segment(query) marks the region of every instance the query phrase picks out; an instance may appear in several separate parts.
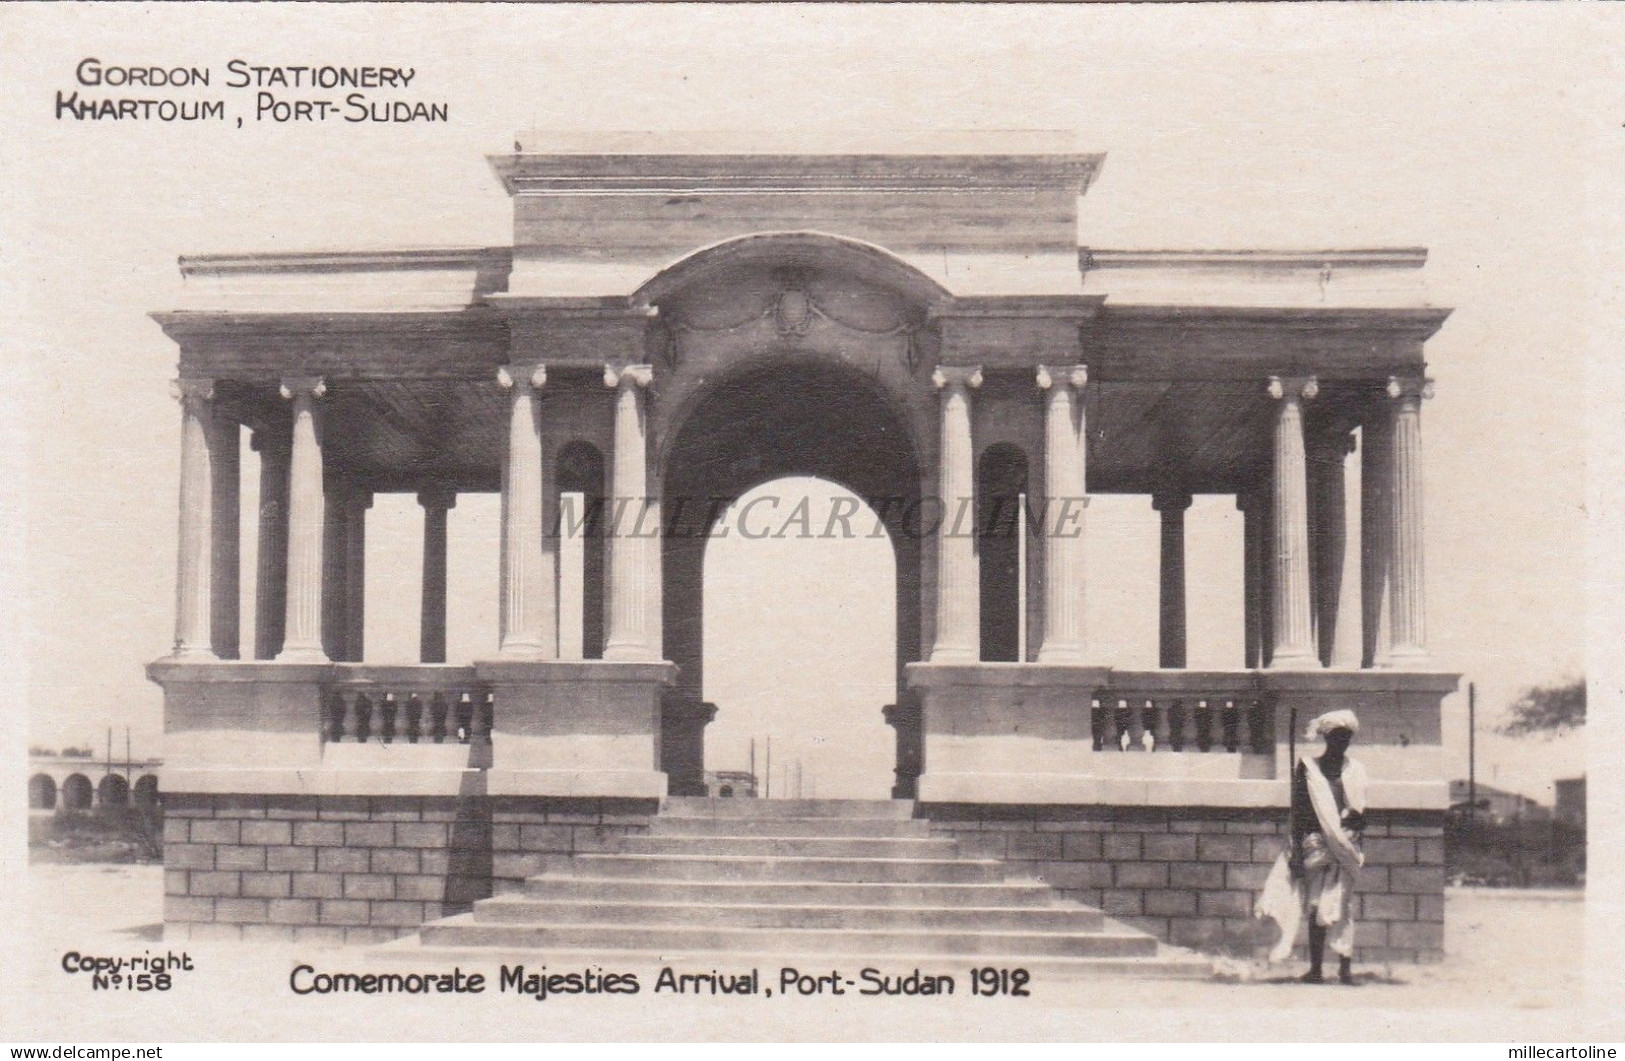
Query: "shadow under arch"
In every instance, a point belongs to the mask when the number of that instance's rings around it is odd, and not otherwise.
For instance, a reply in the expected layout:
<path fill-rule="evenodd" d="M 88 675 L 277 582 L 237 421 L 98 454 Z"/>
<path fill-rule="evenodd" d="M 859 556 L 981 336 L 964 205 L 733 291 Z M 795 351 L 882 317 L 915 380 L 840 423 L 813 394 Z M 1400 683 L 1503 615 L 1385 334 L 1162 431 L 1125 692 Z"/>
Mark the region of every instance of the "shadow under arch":
<path fill-rule="evenodd" d="M 834 483 L 863 499 L 886 526 L 893 547 L 896 575 L 896 666 L 897 706 L 913 703 L 902 670 L 921 656 L 921 460 L 897 408 L 876 382 L 848 366 L 790 353 L 754 360 L 710 381 L 676 429 L 662 463 L 664 655 L 680 667 L 677 685 L 664 699 L 662 726 L 662 764 L 674 795 L 703 792 L 703 732 L 715 709 L 703 701 L 703 571 L 705 547 L 711 527 L 735 500 L 756 486 L 782 478 L 811 477 Z M 919 769 L 918 726 L 899 725 L 895 797 L 910 798 Z M 917 713 L 895 709 L 887 718 L 917 717 Z"/>

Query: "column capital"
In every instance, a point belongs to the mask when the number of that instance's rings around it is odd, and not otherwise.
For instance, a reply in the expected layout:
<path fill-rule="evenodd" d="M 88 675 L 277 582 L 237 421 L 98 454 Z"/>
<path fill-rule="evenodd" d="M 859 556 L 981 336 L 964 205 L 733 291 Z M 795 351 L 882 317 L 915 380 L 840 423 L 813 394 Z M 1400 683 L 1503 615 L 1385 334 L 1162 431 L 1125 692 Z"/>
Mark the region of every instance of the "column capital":
<path fill-rule="evenodd" d="M 1087 366 L 1080 364 L 1068 366 L 1038 366 L 1036 372 L 1036 382 L 1039 389 L 1048 390 L 1052 388 L 1069 386 L 1080 391 L 1087 384 L 1088 376 Z"/>
<path fill-rule="evenodd" d="M 933 373 L 932 379 L 934 386 L 940 389 L 966 388 L 973 389 L 980 387 L 983 378 L 981 366 L 939 366 Z"/>
<path fill-rule="evenodd" d="M 456 506 L 457 494 L 455 490 L 449 487 L 434 487 L 418 491 L 416 497 L 420 506 L 426 509 L 448 510 Z"/>
<path fill-rule="evenodd" d="M 606 387 L 615 388 L 623 385 L 647 388 L 653 384 L 653 365 L 641 363 L 618 364 L 606 363 L 604 370 L 604 382 Z"/>
<path fill-rule="evenodd" d="M 300 376 L 298 377 L 286 377 L 280 382 L 279 392 L 284 399 L 292 399 L 299 395 L 306 395 L 318 399 L 325 396 L 327 389 L 324 376 Z"/>
<path fill-rule="evenodd" d="M 1271 375 L 1268 380 L 1267 392 L 1274 400 L 1311 400 L 1317 396 L 1319 387 L 1317 377 L 1311 375 L 1299 377 Z"/>
<path fill-rule="evenodd" d="M 212 400 L 215 394 L 214 380 L 206 378 L 179 378 L 171 381 L 169 387 L 171 397 L 183 403 L 204 402 Z"/>
<path fill-rule="evenodd" d="M 1152 494 L 1152 502 L 1154 510 L 1161 512 L 1166 511 L 1183 511 L 1189 508 L 1192 502 L 1192 495 L 1189 491 L 1169 489 L 1157 491 Z"/>
<path fill-rule="evenodd" d="M 1434 395 L 1434 380 L 1423 377 L 1406 377 L 1392 376 L 1388 379 L 1385 392 L 1390 399 L 1406 402 L 1418 403 L 1422 400 L 1431 399 Z"/>
<path fill-rule="evenodd" d="M 517 363 L 499 367 L 497 377 L 499 385 L 505 390 L 513 389 L 517 386 L 527 389 L 538 389 L 545 385 L 547 377 L 546 366 L 540 363 L 530 364 Z"/>

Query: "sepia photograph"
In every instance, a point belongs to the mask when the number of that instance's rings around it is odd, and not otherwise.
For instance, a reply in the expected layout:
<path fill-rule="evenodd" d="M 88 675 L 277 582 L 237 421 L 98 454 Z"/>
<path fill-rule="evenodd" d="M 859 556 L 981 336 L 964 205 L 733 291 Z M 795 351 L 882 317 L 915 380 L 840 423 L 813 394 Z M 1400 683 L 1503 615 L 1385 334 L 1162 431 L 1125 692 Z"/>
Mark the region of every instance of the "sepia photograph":
<path fill-rule="evenodd" d="M 1591 6 L 194 5 L 20 6 L 2 11 L 4 417 L 7 612 L 0 621 L 13 830 L 3 890 L 21 954 L 0 997 L 12 1042 L 904 1041 L 908 1040 L 1599 1043 L 1621 1040 L 1615 981 L 1621 893 L 1587 806 L 1610 818 L 1618 759 L 1586 713 L 1608 655 L 1595 476 L 1587 414 L 1617 405 L 1605 308 L 1619 290 L 1622 17 Z"/>

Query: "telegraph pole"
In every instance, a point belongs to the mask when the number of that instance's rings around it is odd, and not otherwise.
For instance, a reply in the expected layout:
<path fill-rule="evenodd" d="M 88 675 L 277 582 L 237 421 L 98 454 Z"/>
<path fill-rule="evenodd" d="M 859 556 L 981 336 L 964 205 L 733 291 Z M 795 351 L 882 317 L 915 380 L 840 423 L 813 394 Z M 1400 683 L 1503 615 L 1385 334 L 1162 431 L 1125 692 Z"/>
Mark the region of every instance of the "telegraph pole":
<path fill-rule="evenodd" d="M 1476 820 L 1476 692 L 1475 683 L 1470 682 L 1468 690 L 1469 738 L 1468 818 L 1470 829 Z"/>

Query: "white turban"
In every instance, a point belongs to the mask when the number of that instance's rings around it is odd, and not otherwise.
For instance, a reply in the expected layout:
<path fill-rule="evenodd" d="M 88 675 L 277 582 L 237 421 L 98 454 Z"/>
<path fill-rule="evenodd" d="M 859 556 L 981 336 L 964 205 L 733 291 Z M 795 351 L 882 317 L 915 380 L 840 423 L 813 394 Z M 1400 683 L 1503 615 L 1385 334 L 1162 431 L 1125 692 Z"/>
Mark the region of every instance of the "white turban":
<path fill-rule="evenodd" d="M 1322 714 L 1311 721 L 1306 729 L 1305 738 L 1311 740 L 1315 739 L 1335 730 L 1347 730 L 1352 734 L 1358 732 L 1359 724 L 1357 717 L 1352 710 L 1342 709 Z"/>

